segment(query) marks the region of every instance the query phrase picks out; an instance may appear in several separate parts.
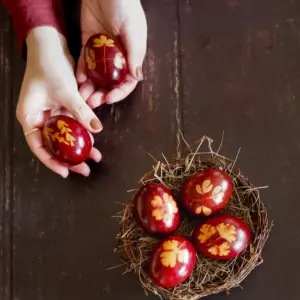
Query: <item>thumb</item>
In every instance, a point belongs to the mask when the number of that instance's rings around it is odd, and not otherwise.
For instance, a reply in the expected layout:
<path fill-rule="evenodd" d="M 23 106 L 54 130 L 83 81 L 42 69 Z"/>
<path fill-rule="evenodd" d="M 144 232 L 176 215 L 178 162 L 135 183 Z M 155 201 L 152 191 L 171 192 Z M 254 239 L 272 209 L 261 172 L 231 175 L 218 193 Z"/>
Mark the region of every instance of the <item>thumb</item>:
<path fill-rule="evenodd" d="M 104 128 L 94 112 L 81 97 L 79 93 L 76 94 L 69 97 L 65 97 L 62 103 L 61 104 L 72 114 L 74 118 L 80 122 L 86 129 L 93 133 L 98 133 Z"/>
<path fill-rule="evenodd" d="M 139 28 L 135 27 L 135 28 L 131 27 L 126 29 L 123 35 L 121 35 L 122 41 L 127 53 L 127 57 L 129 68 L 130 75 L 139 81 L 143 80 L 143 75 L 142 66 L 146 51 L 147 35 L 145 26 L 140 26 Z"/>

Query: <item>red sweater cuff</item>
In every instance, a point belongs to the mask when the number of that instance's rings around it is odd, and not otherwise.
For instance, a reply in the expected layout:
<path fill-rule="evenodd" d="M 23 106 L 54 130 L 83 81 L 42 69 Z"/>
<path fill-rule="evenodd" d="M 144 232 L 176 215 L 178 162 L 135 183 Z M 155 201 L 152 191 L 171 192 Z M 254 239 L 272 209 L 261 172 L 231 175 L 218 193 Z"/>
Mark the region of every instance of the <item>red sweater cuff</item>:
<path fill-rule="evenodd" d="M 20 0 L 16 1 L 10 0 L 4 0 L 4 3 L 8 8 L 12 16 L 13 23 L 20 52 L 24 53 L 25 40 L 30 30 L 36 27 L 41 26 L 50 26 L 55 28 L 59 32 L 64 35 L 66 34 L 66 30 L 64 22 L 63 11 L 61 1 L 29 0 Z"/>

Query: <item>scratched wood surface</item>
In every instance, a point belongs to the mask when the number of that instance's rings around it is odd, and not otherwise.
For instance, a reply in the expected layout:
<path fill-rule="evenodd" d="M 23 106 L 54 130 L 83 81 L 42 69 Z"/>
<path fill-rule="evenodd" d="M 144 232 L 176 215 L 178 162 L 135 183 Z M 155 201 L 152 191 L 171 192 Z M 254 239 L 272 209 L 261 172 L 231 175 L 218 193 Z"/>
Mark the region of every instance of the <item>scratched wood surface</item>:
<path fill-rule="evenodd" d="M 1 122 L 0 137 L 0 299 L 10 299 L 11 291 L 11 271 L 12 246 L 11 232 L 12 195 L 11 174 L 12 170 L 11 166 L 12 162 L 12 129 L 10 121 L 13 117 L 13 107 L 11 104 L 13 79 L 12 74 L 12 64 L 11 53 L 13 45 L 12 40 L 12 29 L 10 20 L 6 11 L 2 9 L 0 11 L 0 22 L 1 26 L 0 35 L 0 115 Z"/>
<path fill-rule="evenodd" d="M 272 0 L 249 1 L 229 0 L 216 1 L 202 0 L 144 0 L 143 4 L 148 18 L 148 49 L 144 67 L 145 80 L 128 99 L 117 105 L 96 110 L 104 125 L 104 132 L 96 137 L 96 145 L 103 153 L 103 162 L 99 165 L 91 164 L 92 173 L 88 180 L 76 175 L 64 180 L 51 173 L 34 158 L 28 149 L 14 114 L 25 65 L 17 50 L 9 16 L 4 8 L 0 7 L 0 116 L 2 123 L 0 130 L 0 300 L 77 300 L 146 299 L 137 278 L 132 275 L 122 275 L 123 268 L 109 269 L 119 264 L 118 256 L 113 253 L 119 221 L 112 217 L 122 208 L 117 202 L 126 202 L 131 195 L 126 191 L 137 186 L 138 179 L 152 167 L 153 162 L 148 153 L 158 158 L 163 153 L 170 158 L 181 154 L 183 147 L 180 137 L 180 130 L 191 143 L 205 134 L 213 138 L 217 147 L 224 130 L 223 154 L 233 157 L 241 146 L 238 164 L 257 186 L 270 186 L 262 195 L 275 226 L 264 251 L 265 262 L 243 284 L 244 289 L 232 290 L 230 299 L 246 299 L 295 300 L 299 298 L 297 287 L 300 265 L 292 256 L 300 250 L 298 184 L 300 156 L 298 135 L 300 131 L 299 105 L 300 89 L 300 50 L 299 35 L 300 5 L 296 1 Z M 76 57 L 80 40 L 77 23 L 78 14 L 73 1 L 65 1 L 71 50 Z M 229 299 L 224 293 L 209 299 Z M 147 299 L 157 299 L 152 294 Z"/>
<path fill-rule="evenodd" d="M 206 134 L 214 138 L 216 149 L 223 131 L 224 137 L 222 153 L 234 158 L 241 146 L 238 165 L 256 186 L 269 186 L 268 190 L 261 190 L 262 197 L 275 224 L 264 252 L 265 263 L 252 273 L 243 284 L 243 289 L 233 290 L 229 299 L 235 300 L 266 299 L 275 300 L 288 299 L 295 300 L 299 298 L 298 283 L 300 263 L 292 254 L 300 251 L 299 218 L 298 182 L 300 159 L 299 144 L 300 122 L 300 87 L 299 83 L 300 61 L 299 27 L 300 23 L 300 1 L 265 0 L 253 1 L 223 0 L 225 1 L 192 0 L 180 1 L 180 16 L 182 65 L 181 72 L 181 89 L 183 93 L 183 108 L 184 130 L 187 140 L 192 141 L 200 135 Z M 223 294 L 210 299 L 228 299 Z M 266 285 L 267 280 L 271 285 Z"/>

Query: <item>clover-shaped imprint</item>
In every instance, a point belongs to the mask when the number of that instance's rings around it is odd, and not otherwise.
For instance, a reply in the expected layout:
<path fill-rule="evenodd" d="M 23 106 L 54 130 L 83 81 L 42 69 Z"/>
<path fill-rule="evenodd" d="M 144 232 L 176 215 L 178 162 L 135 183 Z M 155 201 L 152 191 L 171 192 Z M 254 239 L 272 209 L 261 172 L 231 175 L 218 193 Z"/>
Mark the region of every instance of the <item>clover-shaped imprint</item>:
<path fill-rule="evenodd" d="M 230 245 L 237 240 L 237 231 L 235 226 L 229 224 L 221 223 L 220 225 L 214 226 L 208 224 L 204 224 L 200 229 L 200 234 L 198 235 L 198 239 L 201 244 L 205 244 L 210 246 L 208 250 L 212 255 L 227 256 L 230 252 Z"/>
<path fill-rule="evenodd" d="M 218 256 L 216 255 L 223 256 L 227 256 L 230 252 L 230 246 L 228 242 L 223 242 L 222 244 L 218 245 L 216 245 L 208 249 L 209 253 L 211 253 L 213 255 Z"/>
<path fill-rule="evenodd" d="M 167 222 L 172 220 L 174 216 L 178 211 L 177 203 L 175 201 L 172 196 L 167 194 L 168 193 L 163 193 L 163 197 L 159 196 L 155 196 L 154 198 L 151 202 L 152 207 L 154 208 L 152 212 L 152 216 L 158 221 L 162 221 L 163 220 Z"/>
<path fill-rule="evenodd" d="M 93 46 L 96 48 L 102 47 L 106 46 L 104 47 L 114 47 L 114 40 L 111 39 L 106 37 L 105 35 L 100 35 L 100 37 L 93 40 L 94 44 Z"/>
<path fill-rule="evenodd" d="M 174 268 L 176 266 L 177 262 L 182 263 L 187 263 L 189 255 L 188 254 L 188 250 L 186 249 L 180 249 L 178 241 L 174 240 L 170 240 L 172 241 L 166 241 L 163 245 L 163 251 L 160 256 L 162 265 L 166 267 Z"/>
<path fill-rule="evenodd" d="M 221 186 L 215 186 L 215 188 L 209 179 L 202 181 L 202 184 L 198 184 L 196 185 L 196 189 L 197 193 L 203 196 L 206 196 L 206 199 L 212 199 L 216 202 L 217 202 L 221 201 L 224 195 L 224 193 Z M 204 215 L 208 216 L 212 214 L 212 209 L 202 204 L 202 200 L 200 201 L 197 199 L 195 199 L 192 204 L 197 206 L 195 210 L 196 214 L 200 214 L 203 212 Z"/>

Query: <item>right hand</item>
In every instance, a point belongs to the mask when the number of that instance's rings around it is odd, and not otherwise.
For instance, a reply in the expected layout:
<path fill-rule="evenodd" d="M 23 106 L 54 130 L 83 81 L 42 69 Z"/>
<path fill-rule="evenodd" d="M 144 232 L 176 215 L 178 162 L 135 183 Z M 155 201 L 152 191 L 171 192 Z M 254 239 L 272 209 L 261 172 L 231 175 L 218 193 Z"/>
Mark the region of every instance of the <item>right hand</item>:
<path fill-rule="evenodd" d="M 82 163 L 76 166 L 69 167 L 61 163 L 50 154 L 45 147 L 43 142 L 41 129 L 48 118 L 54 114 L 65 114 L 73 116 L 77 120 L 91 133 L 99 133 L 102 129 L 102 125 L 92 110 L 85 102 L 80 95 L 74 73 L 74 61 L 68 50 L 66 39 L 52 27 L 45 26 L 32 29 L 26 39 L 27 47 L 27 64 L 16 112 L 17 118 L 23 129 L 28 144 L 31 150 L 43 164 L 53 171 L 65 178 L 69 175 L 69 170 L 76 172 L 85 176 L 89 176 L 90 170 L 86 163 Z M 93 147 L 90 153 L 90 158 L 97 162 L 101 161 L 101 153 Z"/>
<path fill-rule="evenodd" d="M 142 66 L 146 52 L 147 44 L 147 20 L 140 0 L 82 0 L 81 11 L 82 48 L 76 73 L 77 80 L 80 86 L 79 90 L 83 98 L 86 100 L 90 107 L 95 108 L 105 103 L 110 104 L 121 101 L 127 97 L 135 88 L 138 82 L 143 80 Z M 108 92 L 102 89 L 98 89 L 88 77 L 85 69 L 84 56 L 84 48 L 89 37 L 96 33 L 107 33 L 120 38 L 126 52 L 128 61 L 129 72 L 122 84 Z"/>

